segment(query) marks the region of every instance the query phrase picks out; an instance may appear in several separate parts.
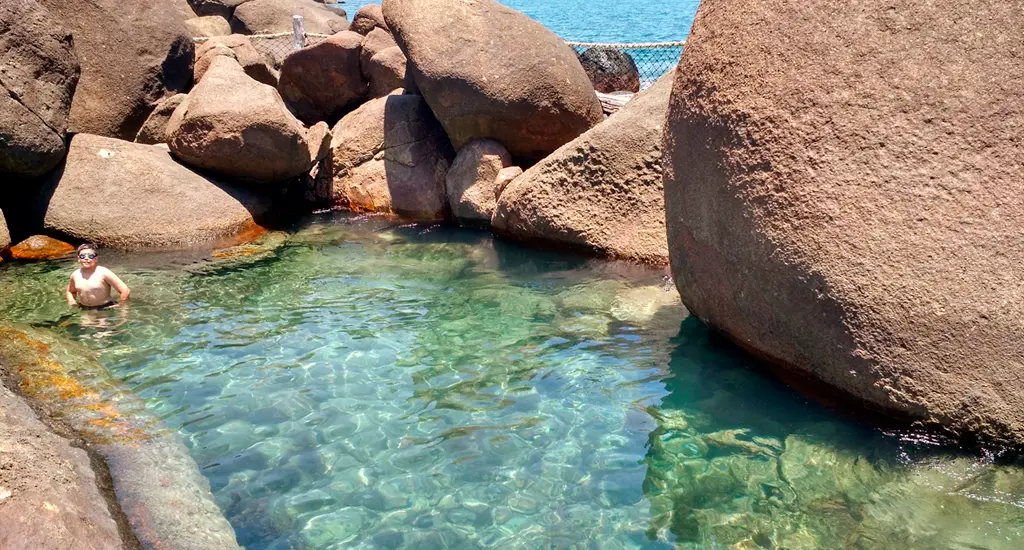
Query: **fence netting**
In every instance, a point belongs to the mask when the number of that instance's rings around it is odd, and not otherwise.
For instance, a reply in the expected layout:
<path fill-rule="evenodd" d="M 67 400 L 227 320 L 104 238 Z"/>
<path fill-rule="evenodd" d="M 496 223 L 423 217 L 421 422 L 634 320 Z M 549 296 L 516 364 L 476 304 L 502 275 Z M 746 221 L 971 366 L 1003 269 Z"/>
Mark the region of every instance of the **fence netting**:
<path fill-rule="evenodd" d="M 684 46 L 683 42 L 621 44 L 610 44 L 575 42 L 566 42 L 579 56 L 583 56 L 588 50 L 602 50 L 606 52 L 619 52 L 626 55 L 635 66 L 639 76 L 639 88 L 643 89 L 649 86 L 661 76 L 676 66 Z M 295 42 L 293 32 L 275 33 L 254 34 L 248 36 L 254 48 L 264 56 L 272 66 L 279 69 L 285 57 L 294 50 Z M 330 36 L 326 34 L 304 33 L 303 44 L 307 46 L 314 44 Z M 205 38 L 194 38 L 199 43 L 209 39 Z"/>

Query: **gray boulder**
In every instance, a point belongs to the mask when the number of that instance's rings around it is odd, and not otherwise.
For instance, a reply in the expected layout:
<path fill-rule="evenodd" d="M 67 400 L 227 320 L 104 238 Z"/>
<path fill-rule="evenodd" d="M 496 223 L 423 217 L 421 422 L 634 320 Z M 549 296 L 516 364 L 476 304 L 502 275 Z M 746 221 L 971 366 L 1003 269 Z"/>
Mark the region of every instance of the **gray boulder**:
<path fill-rule="evenodd" d="M 447 0 L 383 0 L 383 14 L 388 25 L 410 62 L 410 71 L 417 87 L 445 129 L 453 145 L 458 148 L 475 139 L 490 138 L 502 143 L 515 158 L 541 159 L 604 119 L 601 105 L 574 52 L 556 35 L 534 20 L 493 0 L 479 0 L 472 2 L 451 2 Z"/>
<path fill-rule="evenodd" d="M 188 0 L 188 2 L 194 12 L 200 16 L 218 16 L 230 21 L 236 7 L 248 0 Z"/>
<path fill-rule="evenodd" d="M 342 31 L 312 45 L 291 53 L 286 57 L 282 66 L 278 88 L 286 104 L 298 118 L 310 124 L 320 121 L 336 122 L 345 111 L 353 107 L 367 97 L 368 84 L 360 69 L 360 46 L 363 36 L 350 31 Z"/>
<path fill-rule="evenodd" d="M 511 156 L 501 144 L 492 140 L 474 140 L 460 149 L 446 176 L 446 190 L 453 218 L 461 223 L 468 225 L 489 226 L 497 201 L 498 174 L 504 169 L 511 166 L 512 162 Z"/>
<path fill-rule="evenodd" d="M 325 155 L 331 140 L 325 123 L 321 123 L 308 131 L 288 110 L 276 90 L 249 77 L 235 60 L 225 56 L 216 56 L 205 75 L 174 113 L 168 125 L 169 147 L 173 154 L 188 164 L 231 178 L 254 182 L 276 182 L 307 173 L 318 159 Z"/>
<path fill-rule="evenodd" d="M 245 192 L 217 184 L 181 165 L 163 148 L 86 134 L 77 134 L 72 138 L 66 164 L 48 178 L 36 203 L 25 205 L 28 209 L 41 211 L 44 229 L 69 237 L 73 241 L 89 241 L 104 247 L 135 249 L 148 248 L 178 248 L 212 244 L 258 233 L 255 218 L 267 212 L 267 202 Z"/>
<path fill-rule="evenodd" d="M 946 432 L 968 442 L 982 440 L 1024 445 L 1024 206 L 1024 56 L 1024 13 L 1015 2 L 922 2 L 899 0 L 884 5 L 855 2 L 759 0 L 705 0 L 701 5 L 677 73 L 665 131 L 665 192 L 672 271 L 683 302 L 696 316 L 819 395 L 842 396 L 850 408 L 871 410 Z"/>
<path fill-rule="evenodd" d="M 311 0 L 248 0 L 234 9 L 231 21 L 232 32 L 243 34 L 292 32 L 292 19 L 294 15 L 304 16 L 304 28 L 307 33 L 332 34 L 348 29 L 349 25 L 344 10 L 327 8 L 324 4 L 317 3 Z"/>
<path fill-rule="evenodd" d="M 80 71 L 71 36 L 58 20 L 34 0 L 0 3 L 0 173 L 21 177 L 38 177 L 50 171 L 64 157 L 67 122 Z"/>
<path fill-rule="evenodd" d="M 631 56 L 627 53 L 620 50 L 609 48 L 589 48 L 579 56 L 582 65 L 597 92 L 608 93 L 619 91 L 640 92 L 640 75 L 639 70 Z"/>
<path fill-rule="evenodd" d="M 624 106 L 621 110 L 526 171 L 507 186 L 501 194 L 491 223 L 495 232 L 525 241 L 540 241 L 614 258 L 658 265 L 668 264 L 661 162 L 661 135 L 672 84 L 670 73 Z"/>
<path fill-rule="evenodd" d="M 422 97 L 414 95 L 391 95 L 369 101 L 342 119 L 332 131 L 338 136 L 338 144 L 333 151 L 331 196 L 333 204 L 353 211 L 391 214 L 418 221 L 438 221 L 446 218 L 445 177 L 454 155 L 447 137 Z"/>
<path fill-rule="evenodd" d="M 72 102 L 69 123 L 69 131 L 104 135 L 129 140 L 134 138 L 156 103 L 166 95 L 186 91 L 191 84 L 194 44 L 184 24 L 185 17 L 173 2 L 156 2 L 149 0 L 40 0 L 41 4 L 63 21 L 74 37 L 75 48 L 79 52 L 82 74 Z"/>
<path fill-rule="evenodd" d="M 134 141 L 137 143 L 150 144 L 167 143 L 168 139 L 167 129 L 169 121 L 173 113 L 182 102 L 187 98 L 187 94 L 176 94 L 161 101 L 147 119 Z"/>

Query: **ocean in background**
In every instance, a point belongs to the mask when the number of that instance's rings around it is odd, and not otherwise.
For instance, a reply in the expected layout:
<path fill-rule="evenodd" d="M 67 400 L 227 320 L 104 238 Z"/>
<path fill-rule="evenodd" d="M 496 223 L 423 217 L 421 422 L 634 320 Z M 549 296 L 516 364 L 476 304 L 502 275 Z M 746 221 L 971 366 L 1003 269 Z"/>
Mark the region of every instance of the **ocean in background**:
<path fill-rule="evenodd" d="M 653 2 L 638 0 L 612 0 L 599 3 L 583 0 L 504 0 L 503 4 L 522 12 L 541 23 L 566 40 L 584 42 L 621 43 L 682 41 L 686 40 L 700 0 L 684 0 Z M 357 2 L 342 4 L 351 18 L 359 8 L 372 2 Z"/>

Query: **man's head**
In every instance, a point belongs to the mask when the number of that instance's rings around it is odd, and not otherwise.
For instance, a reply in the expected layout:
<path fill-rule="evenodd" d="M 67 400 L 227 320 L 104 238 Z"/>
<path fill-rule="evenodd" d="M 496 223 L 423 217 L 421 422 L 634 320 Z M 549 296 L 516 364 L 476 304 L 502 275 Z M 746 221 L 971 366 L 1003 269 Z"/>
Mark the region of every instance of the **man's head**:
<path fill-rule="evenodd" d="M 90 243 L 86 243 L 79 246 L 77 250 L 78 254 L 78 263 L 84 268 L 91 268 L 97 266 L 97 253 L 98 247 L 94 244 Z"/>

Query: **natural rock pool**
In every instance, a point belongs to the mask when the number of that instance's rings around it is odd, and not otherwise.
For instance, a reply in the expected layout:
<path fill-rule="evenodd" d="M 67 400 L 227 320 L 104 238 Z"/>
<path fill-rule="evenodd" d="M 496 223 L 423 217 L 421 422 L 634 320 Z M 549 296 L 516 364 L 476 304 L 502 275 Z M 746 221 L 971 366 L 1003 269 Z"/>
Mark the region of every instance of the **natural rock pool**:
<path fill-rule="evenodd" d="M 268 235 L 259 245 L 238 247 L 204 258 L 187 254 L 131 255 L 101 251 L 102 263 L 114 269 L 134 290 L 130 307 L 97 312 L 69 311 L 61 293 L 73 261 L 0 266 L 0 319 L 47 328 L 92 348 L 102 364 L 134 390 L 168 427 L 180 431 L 242 545 L 255 549 L 398 548 L 815 548 L 1018 549 L 1024 545 L 1024 466 L 994 465 L 984 453 L 961 454 L 910 434 L 883 434 L 808 402 L 754 366 L 751 360 L 713 335 L 682 308 L 665 272 L 532 250 L 469 231 L 323 216 L 293 231 Z"/>

